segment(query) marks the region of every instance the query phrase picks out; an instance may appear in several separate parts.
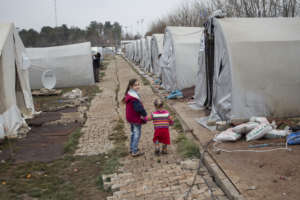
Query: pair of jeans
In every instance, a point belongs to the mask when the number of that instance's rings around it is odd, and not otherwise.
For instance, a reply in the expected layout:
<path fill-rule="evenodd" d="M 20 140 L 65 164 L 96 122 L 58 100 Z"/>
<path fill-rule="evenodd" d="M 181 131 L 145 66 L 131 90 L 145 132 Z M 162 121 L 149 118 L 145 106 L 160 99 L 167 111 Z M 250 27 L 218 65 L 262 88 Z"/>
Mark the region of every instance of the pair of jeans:
<path fill-rule="evenodd" d="M 131 132 L 130 145 L 130 151 L 133 153 L 137 153 L 138 149 L 138 146 L 141 134 L 141 124 L 130 124 L 131 128 Z"/>

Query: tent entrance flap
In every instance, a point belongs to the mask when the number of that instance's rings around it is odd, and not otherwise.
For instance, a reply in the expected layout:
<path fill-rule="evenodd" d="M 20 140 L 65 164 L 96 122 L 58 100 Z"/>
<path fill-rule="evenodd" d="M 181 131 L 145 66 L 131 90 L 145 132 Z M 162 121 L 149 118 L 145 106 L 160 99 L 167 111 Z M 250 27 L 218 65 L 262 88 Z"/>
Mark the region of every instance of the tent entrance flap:
<path fill-rule="evenodd" d="M 211 30 L 209 34 L 207 30 L 205 32 L 205 58 L 206 64 L 205 62 L 206 69 L 206 73 L 207 91 L 207 98 L 205 102 L 205 106 L 210 107 L 212 106 L 212 99 L 213 89 L 214 71 L 214 58 L 215 60 L 214 51 L 214 46 L 215 41 L 214 34 L 214 27 L 212 22 L 211 25 Z"/>

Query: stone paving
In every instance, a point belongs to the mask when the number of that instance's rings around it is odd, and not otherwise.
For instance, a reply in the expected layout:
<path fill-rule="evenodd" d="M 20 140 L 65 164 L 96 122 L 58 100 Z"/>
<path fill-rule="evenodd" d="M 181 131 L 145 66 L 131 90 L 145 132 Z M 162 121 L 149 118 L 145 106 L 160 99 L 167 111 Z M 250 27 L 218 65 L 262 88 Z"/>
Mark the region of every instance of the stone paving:
<path fill-rule="evenodd" d="M 105 72 L 105 75 L 102 81 L 98 85 L 102 92 L 98 95 L 92 100 L 91 105 L 87 114 L 87 120 L 82 130 L 83 134 L 79 141 L 78 149 L 76 150 L 75 155 L 95 155 L 108 152 L 113 146 L 112 142 L 108 138 L 111 132 L 112 128 L 114 124 L 118 118 L 118 114 L 116 111 L 116 102 L 114 101 L 115 97 L 116 80 L 114 79 L 116 70 L 114 63 L 110 63 Z"/>
<path fill-rule="evenodd" d="M 104 185 L 106 189 L 111 189 L 114 194 L 106 200 L 183 200 L 187 192 L 192 187 L 191 191 L 188 199 L 197 199 L 201 200 L 210 199 L 217 199 L 222 200 L 227 198 L 221 190 L 216 186 L 205 167 L 198 168 L 199 160 L 183 160 L 176 152 L 176 145 L 174 142 L 178 133 L 173 129 L 171 129 L 171 144 L 168 150 L 169 154 L 158 157 L 154 155 L 154 149 L 152 141 L 153 133 L 153 127 L 151 123 L 142 126 L 142 134 L 139 147 L 146 155 L 135 158 L 128 156 L 121 160 L 122 166 L 116 174 L 107 175 L 103 175 Z M 120 57 L 116 57 L 111 63 L 106 71 L 105 80 L 100 83 L 103 92 L 93 100 L 88 115 L 88 119 L 83 130 L 84 134 L 80 140 L 79 148 L 76 155 L 91 155 L 106 152 L 113 147 L 108 138 L 109 133 L 113 126 L 113 122 L 120 116 L 125 122 L 125 105 L 119 102 L 123 97 L 129 79 L 134 78 L 141 79 L 131 68 L 127 62 Z M 153 101 L 157 97 L 148 85 L 142 85 L 141 89 L 139 92 L 144 105 L 148 113 L 154 110 Z M 125 132 L 130 136 L 129 125 L 125 123 Z M 117 87 L 119 92 L 117 99 L 115 96 Z M 194 176 L 196 178 L 193 186 Z"/>

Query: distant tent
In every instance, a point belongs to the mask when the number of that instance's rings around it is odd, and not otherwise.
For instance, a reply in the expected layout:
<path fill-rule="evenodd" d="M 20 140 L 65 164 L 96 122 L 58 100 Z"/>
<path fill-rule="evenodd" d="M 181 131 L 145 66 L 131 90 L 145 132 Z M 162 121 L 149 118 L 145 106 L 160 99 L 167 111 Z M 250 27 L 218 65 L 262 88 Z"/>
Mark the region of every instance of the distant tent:
<path fill-rule="evenodd" d="M 130 42 L 126 42 L 128 43 L 124 44 L 125 51 L 125 55 L 128 59 L 132 61 L 134 57 L 134 50 L 135 44 L 133 40 Z"/>
<path fill-rule="evenodd" d="M 135 61 L 136 63 L 140 63 L 141 59 L 141 49 L 140 51 L 141 45 L 140 46 L 141 41 L 140 40 L 136 40 L 136 46 L 135 50 L 136 48 L 135 55 Z"/>
<path fill-rule="evenodd" d="M 103 56 L 110 55 L 114 55 L 115 51 L 115 47 L 104 47 L 102 51 L 103 51 Z"/>
<path fill-rule="evenodd" d="M 145 54 L 144 52 L 145 58 L 145 71 L 152 73 L 151 56 L 151 42 L 152 36 L 146 36 L 145 41 Z"/>
<path fill-rule="evenodd" d="M 28 75 L 29 60 L 26 56 L 26 52 L 23 44 L 14 26 L 11 22 L 10 24 L 0 24 L 0 137 L 2 140 L 5 136 L 10 138 L 14 138 L 18 136 L 18 129 L 24 124 L 26 124 L 23 117 L 29 117 L 35 112 L 32 98 Z"/>
<path fill-rule="evenodd" d="M 55 88 L 61 88 L 83 86 L 90 85 L 94 84 L 94 79 L 92 62 L 91 47 L 89 42 L 85 43 L 75 44 L 69 45 L 52 47 L 42 48 L 27 48 L 27 52 L 29 57 L 31 61 L 32 66 L 30 69 L 30 83 L 32 89 L 39 89 L 43 87 L 41 80 L 42 73 L 48 69 L 53 70 L 55 74 L 56 78 L 56 84 Z"/>
<path fill-rule="evenodd" d="M 159 56 L 161 56 L 163 51 L 163 41 L 164 35 L 162 34 L 154 34 L 152 35 L 151 44 L 151 62 L 152 70 L 155 75 L 160 76 L 161 73 L 161 69 L 159 63 Z"/>
<path fill-rule="evenodd" d="M 162 73 L 162 86 L 167 90 L 173 90 L 178 89 L 180 90 L 194 86 L 196 82 L 196 75 L 198 68 L 198 55 L 200 44 L 200 39 L 202 35 L 203 28 L 197 27 L 174 27 L 170 26 L 166 28 L 164 38 L 164 48 L 163 52 L 161 65 Z"/>
<path fill-rule="evenodd" d="M 146 40 L 143 38 L 141 38 L 140 43 L 140 67 L 144 70 L 145 70 L 146 54 Z"/>
<path fill-rule="evenodd" d="M 204 105 L 212 107 L 210 118 L 225 120 L 247 118 L 254 116 L 268 116 L 279 117 L 300 116 L 300 92 L 299 94 L 300 83 L 299 79 L 300 75 L 300 20 L 296 18 L 226 18 L 222 19 L 210 18 L 206 26 L 205 46 L 206 58 L 206 62 L 200 64 L 200 74 L 206 85 L 203 89 L 200 102 Z"/>

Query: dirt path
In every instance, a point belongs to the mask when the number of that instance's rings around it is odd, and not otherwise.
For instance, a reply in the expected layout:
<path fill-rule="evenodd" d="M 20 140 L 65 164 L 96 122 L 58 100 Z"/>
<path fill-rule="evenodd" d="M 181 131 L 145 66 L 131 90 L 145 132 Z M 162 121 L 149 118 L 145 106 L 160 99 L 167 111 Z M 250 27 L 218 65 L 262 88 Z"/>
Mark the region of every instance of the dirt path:
<path fill-rule="evenodd" d="M 139 148 L 146 153 L 145 155 L 137 158 L 132 158 L 130 155 L 123 158 L 120 162 L 124 165 L 119 170 L 120 174 L 103 175 L 104 185 L 105 188 L 111 188 L 113 192 L 112 196 L 106 199 L 111 200 L 127 199 L 130 200 L 146 199 L 153 200 L 157 199 L 161 200 L 166 199 L 178 200 L 183 198 L 187 191 L 191 188 L 188 199 L 227 199 L 224 194 L 215 184 L 204 167 L 201 167 L 197 173 L 198 160 L 184 160 L 177 155 L 174 141 L 178 135 L 172 128 L 171 132 L 172 144 L 169 149 L 169 154 L 164 156 L 155 157 L 152 140 L 153 132 L 152 124 L 149 123 L 143 126 Z M 80 140 L 79 147 L 75 155 L 92 155 L 107 152 L 114 147 L 108 137 L 119 115 L 125 122 L 124 106 L 120 101 L 122 98 L 129 79 L 139 77 L 131 68 L 126 61 L 118 56 L 107 68 L 105 77 L 101 84 L 102 93 L 93 100 L 88 114 L 88 118 L 83 131 L 84 133 Z M 154 109 L 152 103 L 155 97 L 150 87 L 143 85 L 140 91 L 141 96 L 146 109 L 149 113 Z M 130 135 L 129 126 L 126 122 L 125 129 L 128 139 Z M 193 187 L 189 187 L 193 184 L 194 177 L 196 177 Z"/>

